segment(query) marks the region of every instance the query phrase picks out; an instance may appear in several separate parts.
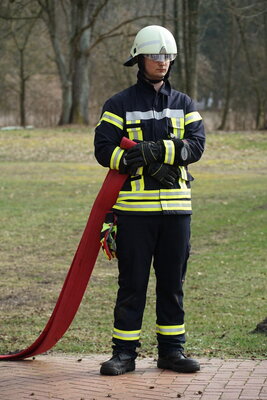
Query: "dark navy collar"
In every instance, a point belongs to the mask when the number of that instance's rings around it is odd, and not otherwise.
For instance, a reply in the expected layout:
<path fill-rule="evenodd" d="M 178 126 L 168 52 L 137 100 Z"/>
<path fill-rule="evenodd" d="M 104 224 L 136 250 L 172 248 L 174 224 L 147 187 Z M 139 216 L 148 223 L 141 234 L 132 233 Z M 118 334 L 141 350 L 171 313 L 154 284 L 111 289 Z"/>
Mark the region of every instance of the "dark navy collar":
<path fill-rule="evenodd" d="M 155 90 L 153 86 L 154 85 L 148 82 L 148 81 L 144 79 L 143 75 L 138 70 L 137 79 L 137 85 L 141 86 L 141 87 L 146 89 L 152 93 L 153 92 L 155 92 Z M 171 86 L 169 81 L 167 79 L 160 88 L 158 93 L 160 93 L 164 95 L 170 96 L 171 92 Z"/>

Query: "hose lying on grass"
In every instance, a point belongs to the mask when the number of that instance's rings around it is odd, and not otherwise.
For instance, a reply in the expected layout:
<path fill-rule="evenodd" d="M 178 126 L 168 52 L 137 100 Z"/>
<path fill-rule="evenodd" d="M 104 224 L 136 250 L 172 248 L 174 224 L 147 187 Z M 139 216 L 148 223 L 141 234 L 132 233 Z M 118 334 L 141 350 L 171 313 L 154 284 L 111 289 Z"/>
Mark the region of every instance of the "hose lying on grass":
<path fill-rule="evenodd" d="M 106 214 L 112 207 L 116 201 L 120 190 L 128 176 L 129 175 L 119 174 L 117 170 L 109 170 L 107 175 L 93 205 L 84 231 L 66 278 L 55 307 L 44 329 L 36 340 L 27 348 L 17 352 L 13 352 L 4 355 L 0 355 L 0 360 L 19 360 L 40 354 L 50 349 L 60 340 L 67 330 L 72 322 L 79 307 L 95 264 L 100 248 L 100 233 Z M 120 144 L 121 148 L 127 149 L 136 144 L 127 138 L 123 138 Z"/>

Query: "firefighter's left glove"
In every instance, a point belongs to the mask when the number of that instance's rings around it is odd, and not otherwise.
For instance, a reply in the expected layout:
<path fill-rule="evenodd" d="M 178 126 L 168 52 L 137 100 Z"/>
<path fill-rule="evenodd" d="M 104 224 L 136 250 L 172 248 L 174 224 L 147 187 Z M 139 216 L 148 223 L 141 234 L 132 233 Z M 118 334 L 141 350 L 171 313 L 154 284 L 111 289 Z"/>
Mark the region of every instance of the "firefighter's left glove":
<path fill-rule="evenodd" d="M 172 188 L 176 181 L 179 176 L 179 168 L 165 164 L 163 164 L 156 162 L 149 165 L 148 170 L 148 174 L 161 183 L 164 187 L 168 188 Z"/>
<path fill-rule="evenodd" d="M 117 223 L 117 219 L 114 213 L 110 212 L 106 214 L 105 221 L 104 221 L 100 235 L 100 241 L 102 249 L 107 258 L 110 260 L 113 258 L 116 258 L 116 245 Z"/>
<path fill-rule="evenodd" d="M 130 166 L 134 168 L 138 168 L 144 166 L 150 165 L 151 163 L 162 159 L 163 155 L 163 147 L 162 143 L 158 142 L 156 143 L 152 141 L 145 141 L 137 144 L 133 147 L 128 150 L 125 159 L 126 165 Z"/>

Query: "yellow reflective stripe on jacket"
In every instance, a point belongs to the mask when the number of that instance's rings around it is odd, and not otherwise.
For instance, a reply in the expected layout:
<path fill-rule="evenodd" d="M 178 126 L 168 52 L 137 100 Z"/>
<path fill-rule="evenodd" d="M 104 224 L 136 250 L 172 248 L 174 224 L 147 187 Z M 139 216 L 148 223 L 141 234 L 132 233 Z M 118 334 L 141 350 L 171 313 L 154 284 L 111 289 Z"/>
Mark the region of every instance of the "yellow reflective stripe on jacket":
<path fill-rule="evenodd" d="M 185 125 L 189 125 L 187 124 L 200 120 L 202 120 L 202 118 L 198 112 L 196 111 L 189 113 L 185 115 Z"/>
<path fill-rule="evenodd" d="M 167 164 L 173 165 L 175 157 L 175 148 L 174 144 L 172 140 L 163 140 L 164 145 L 165 149 L 165 154 L 164 163 Z"/>
<path fill-rule="evenodd" d="M 179 166 L 179 167 L 181 174 L 181 178 L 186 181 L 188 180 L 187 172 L 184 166 Z"/>
<path fill-rule="evenodd" d="M 173 129 L 173 136 L 177 138 L 183 139 L 184 137 L 184 117 L 179 117 L 181 118 L 171 118 L 171 122 Z"/>
<path fill-rule="evenodd" d="M 172 198 L 190 198 L 191 196 L 191 189 L 189 188 L 184 188 L 182 189 L 171 189 L 149 190 L 137 192 L 123 191 L 120 192 L 117 200 L 151 200 L 156 200 Z"/>
<path fill-rule="evenodd" d="M 134 140 L 143 140 L 143 134 L 142 130 L 140 126 L 132 127 L 127 127 L 127 125 L 132 124 L 139 124 L 142 122 L 139 120 L 129 120 L 127 121 L 126 122 L 126 130 L 128 134 L 129 139 Z"/>
<path fill-rule="evenodd" d="M 125 340 L 139 340 L 140 338 L 141 330 L 130 331 L 126 331 L 117 329 L 114 327 L 113 333 L 113 337 L 118 339 Z"/>
<path fill-rule="evenodd" d="M 157 324 L 156 327 L 156 333 L 158 333 L 162 335 L 177 335 L 184 334 L 185 332 L 185 328 L 184 324 L 182 325 L 176 325 L 162 326 Z"/>
<path fill-rule="evenodd" d="M 117 146 L 114 150 L 111 157 L 110 162 L 110 168 L 118 170 L 119 168 L 120 161 L 123 154 L 125 150 L 124 150 Z"/>
<path fill-rule="evenodd" d="M 136 176 L 140 174 L 141 175 L 140 179 L 136 179 L 131 181 L 131 186 L 132 192 L 137 192 L 144 191 L 144 186 L 145 186 L 143 174 L 143 167 L 141 167 L 137 169 Z"/>
<path fill-rule="evenodd" d="M 150 212 L 173 211 L 192 211 L 191 200 L 189 199 L 187 200 L 169 200 L 150 201 L 142 202 L 144 201 L 133 202 L 129 202 L 121 201 L 116 203 L 113 207 L 115 209 L 125 211 L 146 212 Z"/>
<path fill-rule="evenodd" d="M 105 121 L 112 124 L 116 126 L 122 130 L 123 130 L 123 118 L 122 118 L 117 115 L 107 111 L 105 111 L 100 120 L 97 126 L 101 124 L 102 121 Z"/>

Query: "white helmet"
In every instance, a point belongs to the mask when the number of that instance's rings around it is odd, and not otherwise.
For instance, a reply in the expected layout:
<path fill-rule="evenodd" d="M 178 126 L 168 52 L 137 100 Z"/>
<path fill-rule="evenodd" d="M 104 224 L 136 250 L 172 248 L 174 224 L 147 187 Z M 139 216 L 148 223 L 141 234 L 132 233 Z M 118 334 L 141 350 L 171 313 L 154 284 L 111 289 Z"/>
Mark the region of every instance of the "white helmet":
<path fill-rule="evenodd" d="M 137 63 L 137 56 L 142 54 L 145 55 L 168 55 L 168 57 L 163 58 L 173 61 L 176 56 L 177 52 L 177 48 L 175 40 L 171 32 L 165 28 L 161 26 L 156 25 L 152 25 L 144 28 L 139 31 L 136 36 L 132 47 L 130 52 L 130 56 L 128 60 L 123 64 L 126 66 L 131 66 Z"/>

